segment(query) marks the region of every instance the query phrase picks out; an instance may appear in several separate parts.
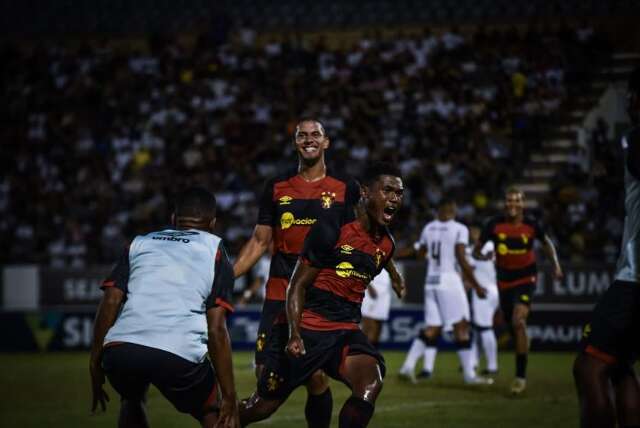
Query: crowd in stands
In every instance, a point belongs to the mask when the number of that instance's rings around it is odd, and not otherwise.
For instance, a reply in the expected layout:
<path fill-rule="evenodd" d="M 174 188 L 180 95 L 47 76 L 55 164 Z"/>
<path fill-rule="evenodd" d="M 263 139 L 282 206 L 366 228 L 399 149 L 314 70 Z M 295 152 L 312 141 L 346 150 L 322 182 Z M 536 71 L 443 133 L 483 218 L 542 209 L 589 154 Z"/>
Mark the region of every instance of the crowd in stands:
<path fill-rule="evenodd" d="M 216 193 L 219 205 L 217 228 L 234 254 L 251 233 L 257 217 L 257 200 L 267 178 L 297 165 L 291 142 L 297 117 L 312 116 L 322 121 L 332 142 L 327 158 L 330 168 L 358 176 L 366 162 L 378 159 L 394 160 L 401 168 L 406 188 L 404 207 L 394 228 L 398 245 L 411 245 L 442 195 L 455 195 L 460 202 L 460 218 L 471 223 L 492 214 L 506 184 L 518 178 L 531 153 L 554 126 L 565 102 L 589 77 L 587 72 L 607 49 L 601 35 L 584 26 L 576 28 L 480 29 L 465 34 L 454 28 L 384 36 L 373 31 L 348 46 L 333 48 L 323 39 L 308 41 L 295 36 L 258 43 L 254 32 L 246 28 L 227 40 L 212 41 L 204 37 L 191 45 L 169 37 L 153 37 L 143 49 L 104 42 L 42 43 L 27 48 L 7 44 L 0 50 L 2 103 L 0 199 L 0 236 L 5 244 L 0 263 L 39 262 L 63 267 L 113 262 L 132 236 L 167 225 L 174 193 L 188 184 L 202 184 Z M 579 187 L 565 205 L 551 206 L 551 212 L 583 223 L 575 230 L 552 222 L 552 234 L 562 240 L 591 242 L 586 237 L 621 213 L 602 210 L 603 199 L 612 198 L 607 175 L 594 178 L 590 193 Z M 584 177 L 568 173 L 563 183 L 579 183 Z M 593 257 L 607 251 L 605 244 L 591 247 Z M 590 220 L 594 211 L 599 220 Z"/>

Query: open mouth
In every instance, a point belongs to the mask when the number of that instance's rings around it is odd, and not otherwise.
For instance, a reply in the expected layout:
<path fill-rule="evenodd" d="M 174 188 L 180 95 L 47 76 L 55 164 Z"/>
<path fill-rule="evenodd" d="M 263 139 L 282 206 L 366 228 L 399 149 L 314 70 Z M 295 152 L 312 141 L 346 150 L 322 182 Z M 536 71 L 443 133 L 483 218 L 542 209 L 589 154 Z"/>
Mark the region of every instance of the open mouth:
<path fill-rule="evenodd" d="M 387 222 L 391 221 L 397 210 L 397 208 L 393 206 L 386 206 L 383 211 L 383 217 L 386 222 Z"/>

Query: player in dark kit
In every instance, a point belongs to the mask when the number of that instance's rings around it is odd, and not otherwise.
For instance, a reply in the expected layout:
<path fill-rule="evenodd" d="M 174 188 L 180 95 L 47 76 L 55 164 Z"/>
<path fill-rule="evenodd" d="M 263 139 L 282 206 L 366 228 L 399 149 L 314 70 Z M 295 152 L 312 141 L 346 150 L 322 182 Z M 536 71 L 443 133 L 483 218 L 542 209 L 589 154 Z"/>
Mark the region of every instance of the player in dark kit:
<path fill-rule="evenodd" d="M 526 390 L 526 373 L 529 341 L 527 335 L 527 321 L 530 311 L 531 300 L 537 278 L 537 269 L 534 245 L 535 240 L 541 241 L 545 255 L 553 264 L 553 276 L 558 279 L 563 276 L 554 245 L 538 221 L 534 217 L 524 214 L 524 193 L 516 187 L 509 187 L 505 193 L 505 214 L 490 219 L 483 229 L 480 239 L 474 246 L 473 257 L 482 260 L 488 259 L 480 253 L 486 241 L 493 241 L 495 248 L 497 278 L 501 308 L 507 321 L 510 325 L 515 344 L 516 360 L 516 376 L 511 385 L 511 393 L 518 395 Z"/>
<path fill-rule="evenodd" d="M 266 292 L 256 345 L 256 374 L 259 378 L 264 362 L 264 355 L 272 337 L 287 333 L 285 306 L 286 288 L 308 232 L 315 223 L 325 218 L 338 225 L 354 220 L 354 209 L 360 198 L 360 187 L 356 181 L 330 172 L 325 164 L 324 151 L 329 148 L 330 142 L 322 125 L 317 120 L 303 119 L 295 129 L 294 144 L 299 160 L 297 169 L 269 181 L 266 185 L 260 203 L 258 221 L 251 239 L 244 245 L 234 265 L 234 273 L 236 277 L 243 275 L 256 263 L 272 242 L 274 246 Z M 309 427 L 325 427 L 329 425 L 332 406 L 332 398 L 326 377 L 321 371 L 308 378 L 308 397 L 305 412 Z M 389 272 L 396 292 L 400 294 L 404 291 L 404 284 L 392 261 L 386 267 Z"/>
<path fill-rule="evenodd" d="M 341 224 L 329 217 L 321 218 L 309 234 L 287 291 L 287 312 L 289 333 L 283 330 L 271 341 L 266 357 L 265 366 L 258 383 L 258 390 L 248 401 L 240 404 L 241 425 L 261 420 L 271 415 L 287 398 L 296 387 L 305 383 L 314 372 L 321 369 L 335 379 L 343 381 L 353 392 L 340 411 L 340 427 L 366 427 L 373 414 L 375 401 L 381 389 L 385 370 L 384 359 L 357 326 L 361 318 L 360 307 L 368 284 L 384 267 L 392 256 L 395 246 L 387 227 L 402 203 L 403 186 L 397 169 L 387 164 L 376 164 L 368 169 L 363 180 L 361 205 L 356 220 Z M 287 356 L 279 352 L 286 344 Z"/>
<path fill-rule="evenodd" d="M 640 427 L 640 383 L 632 365 L 640 358 L 640 68 L 636 68 L 632 73 L 629 83 L 627 108 L 633 127 L 622 139 L 625 161 L 624 165 L 625 209 L 623 240 L 614 281 L 601 298 L 594 309 L 590 323 L 585 327 L 581 347 L 581 352 L 575 360 L 573 370 L 580 405 L 581 427 L 616 427 L 616 420 L 619 427 Z"/>

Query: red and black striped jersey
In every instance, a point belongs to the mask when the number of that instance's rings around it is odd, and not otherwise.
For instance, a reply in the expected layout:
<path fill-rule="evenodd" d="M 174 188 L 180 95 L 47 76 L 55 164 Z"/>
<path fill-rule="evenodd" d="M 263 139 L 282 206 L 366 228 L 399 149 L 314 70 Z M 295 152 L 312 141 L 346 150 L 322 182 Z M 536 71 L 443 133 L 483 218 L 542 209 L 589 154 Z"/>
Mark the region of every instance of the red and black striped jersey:
<path fill-rule="evenodd" d="M 503 289 L 524 284 L 535 284 L 537 272 L 534 244 L 535 240 L 543 240 L 546 233 L 538 220 L 531 216 L 525 216 L 521 223 L 516 224 L 509 221 L 502 215 L 490 219 L 483 229 L 480 239 L 482 245 L 489 240 L 494 242 L 496 254 L 496 268 L 499 289 Z"/>
<path fill-rule="evenodd" d="M 305 238 L 311 227 L 321 218 L 327 217 L 337 224 L 353 221 L 355 217 L 354 209 L 360 197 L 360 188 L 356 180 L 327 173 L 323 179 L 312 182 L 307 182 L 293 170 L 291 173 L 274 178 L 267 183 L 261 199 L 257 224 L 273 227 L 274 251 L 271 262 L 269 277 L 266 287 L 266 298 L 273 300 L 285 300 L 286 287 L 302 249 Z"/>
<path fill-rule="evenodd" d="M 301 261 L 320 269 L 315 281 L 306 291 L 306 298 L 301 323 L 302 327 L 314 330 L 357 329 L 361 318 L 361 305 L 367 285 L 384 267 L 391 258 L 395 248 L 394 240 L 385 227 L 381 236 L 375 240 L 363 227 L 360 222 L 356 220 L 346 224 L 340 225 L 327 219 L 323 219 L 314 226 L 306 239 Z"/>

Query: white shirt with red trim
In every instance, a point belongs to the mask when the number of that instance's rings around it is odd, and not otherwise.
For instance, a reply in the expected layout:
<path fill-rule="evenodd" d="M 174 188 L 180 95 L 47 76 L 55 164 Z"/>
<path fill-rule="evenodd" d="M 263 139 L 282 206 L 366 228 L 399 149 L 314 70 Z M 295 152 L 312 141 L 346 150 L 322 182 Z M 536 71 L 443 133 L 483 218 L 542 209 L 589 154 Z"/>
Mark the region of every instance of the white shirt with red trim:
<path fill-rule="evenodd" d="M 207 330 L 206 311 L 208 307 L 224 303 L 213 286 L 216 273 L 215 262 L 221 240 L 218 236 L 199 230 L 173 230 L 169 229 L 136 237 L 129 248 L 129 270 L 126 300 L 115 323 L 107 333 L 104 344 L 115 342 L 129 342 L 167 351 L 193 362 L 202 362 L 207 352 Z"/>

